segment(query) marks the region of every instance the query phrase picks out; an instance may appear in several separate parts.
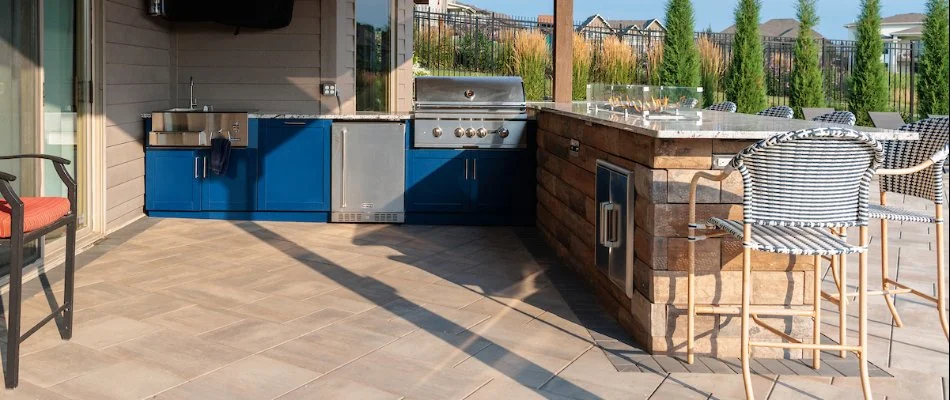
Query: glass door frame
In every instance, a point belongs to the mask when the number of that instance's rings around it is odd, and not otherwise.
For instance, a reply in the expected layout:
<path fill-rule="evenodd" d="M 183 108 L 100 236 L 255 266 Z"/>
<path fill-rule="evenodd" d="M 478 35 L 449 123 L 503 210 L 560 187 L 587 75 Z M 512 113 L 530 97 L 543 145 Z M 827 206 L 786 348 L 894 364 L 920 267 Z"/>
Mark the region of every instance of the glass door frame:
<path fill-rule="evenodd" d="M 77 200 L 84 209 L 78 212 L 85 217 L 84 224 L 77 231 L 77 249 L 83 249 L 102 237 L 105 232 L 105 122 L 102 97 L 103 58 L 104 38 L 103 34 L 104 16 L 103 0 L 70 0 L 76 3 L 75 77 L 78 115 L 76 144 L 84 148 L 76 153 L 76 172 L 85 176 L 73 178 L 86 187 L 80 190 L 81 199 Z M 39 127 L 36 140 L 39 152 L 43 151 L 42 135 L 45 130 L 45 119 L 42 111 L 45 61 L 43 57 L 45 27 L 41 25 L 39 29 L 40 38 L 39 42 L 40 66 L 37 71 L 39 81 L 37 99 L 41 112 L 37 113 Z M 41 259 L 45 264 L 50 263 L 56 264 L 64 258 L 65 244 L 64 238 L 56 238 L 42 244 Z M 53 167 L 46 162 L 37 169 L 36 178 L 42 185 L 43 171 Z M 39 20 L 44 21 L 43 1 L 39 1 Z"/>

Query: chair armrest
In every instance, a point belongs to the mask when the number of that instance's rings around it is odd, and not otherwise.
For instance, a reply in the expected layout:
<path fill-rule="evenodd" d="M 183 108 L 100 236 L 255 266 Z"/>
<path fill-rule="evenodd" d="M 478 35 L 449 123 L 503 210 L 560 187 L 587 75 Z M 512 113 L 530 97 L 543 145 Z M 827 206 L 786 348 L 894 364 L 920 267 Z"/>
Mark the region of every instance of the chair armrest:
<path fill-rule="evenodd" d="M 875 173 L 878 175 L 906 175 L 911 174 L 922 171 L 929 167 L 934 165 L 935 163 L 933 159 L 929 159 L 921 163 L 912 167 L 897 169 L 878 169 Z"/>
<path fill-rule="evenodd" d="M 950 153 L 950 146 L 945 146 L 943 149 L 932 156 L 931 159 L 934 163 L 939 163 L 937 162 L 945 161 L 948 157 L 948 153 Z"/>
<path fill-rule="evenodd" d="M 33 158 L 46 159 L 58 164 L 67 165 L 71 163 L 70 161 L 61 157 L 43 154 L 24 154 L 20 155 L 16 155 L 0 156 L 0 160 L 6 160 L 28 158 Z"/>
<path fill-rule="evenodd" d="M 15 176 L 11 174 L 0 171 L 0 180 L 6 181 L 8 182 L 12 182 L 16 180 L 16 176 Z"/>
<path fill-rule="evenodd" d="M 690 234 L 695 228 L 691 225 L 695 223 L 696 211 L 696 197 L 699 181 L 703 179 L 719 182 L 724 180 L 730 176 L 735 170 L 728 166 L 726 169 L 717 174 L 703 171 L 695 173 L 690 183 L 689 196 L 689 218 L 688 222 L 690 225 Z"/>

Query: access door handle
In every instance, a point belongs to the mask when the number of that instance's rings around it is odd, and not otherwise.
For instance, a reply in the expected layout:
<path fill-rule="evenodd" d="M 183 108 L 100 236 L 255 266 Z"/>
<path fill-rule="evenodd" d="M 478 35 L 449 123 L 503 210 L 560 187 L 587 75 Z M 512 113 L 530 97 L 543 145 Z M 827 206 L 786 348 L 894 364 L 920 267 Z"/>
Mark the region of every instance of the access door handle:
<path fill-rule="evenodd" d="M 616 203 L 608 202 L 602 202 L 600 205 L 600 232 L 599 243 L 603 246 L 609 248 L 615 248 L 620 247 L 620 228 L 621 223 L 620 218 L 621 214 L 620 205 Z"/>
<path fill-rule="evenodd" d="M 347 208 L 346 193 L 346 188 L 345 184 L 347 179 L 346 169 L 346 155 L 347 151 L 346 146 L 346 137 L 348 132 L 348 128 L 342 128 L 340 136 L 341 140 L 341 150 L 340 154 L 341 164 L 340 194 L 341 208 Z"/>

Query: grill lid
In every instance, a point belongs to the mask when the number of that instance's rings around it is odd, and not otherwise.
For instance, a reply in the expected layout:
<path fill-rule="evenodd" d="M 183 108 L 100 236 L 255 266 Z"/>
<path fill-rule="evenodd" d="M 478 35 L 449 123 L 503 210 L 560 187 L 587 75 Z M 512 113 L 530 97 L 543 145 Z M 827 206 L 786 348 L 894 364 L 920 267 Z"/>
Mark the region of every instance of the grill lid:
<path fill-rule="evenodd" d="M 526 107 L 526 99 L 523 81 L 521 77 L 460 77 L 429 76 L 415 78 L 416 109 L 435 108 L 515 107 L 522 108 Z"/>

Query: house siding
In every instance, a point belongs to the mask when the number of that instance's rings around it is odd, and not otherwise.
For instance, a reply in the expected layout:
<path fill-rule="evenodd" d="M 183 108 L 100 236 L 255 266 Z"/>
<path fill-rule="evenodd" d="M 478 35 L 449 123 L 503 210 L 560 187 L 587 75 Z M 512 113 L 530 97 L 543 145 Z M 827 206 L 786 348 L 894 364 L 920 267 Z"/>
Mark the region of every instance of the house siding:
<path fill-rule="evenodd" d="M 144 203 L 144 128 L 139 114 L 157 109 L 168 108 L 171 104 L 171 62 L 172 36 L 170 26 L 163 20 L 147 17 L 145 13 L 145 2 L 136 0 L 106 0 L 104 4 L 105 24 L 104 64 L 105 68 L 104 92 L 106 145 L 106 229 L 108 233 L 142 216 Z"/>

